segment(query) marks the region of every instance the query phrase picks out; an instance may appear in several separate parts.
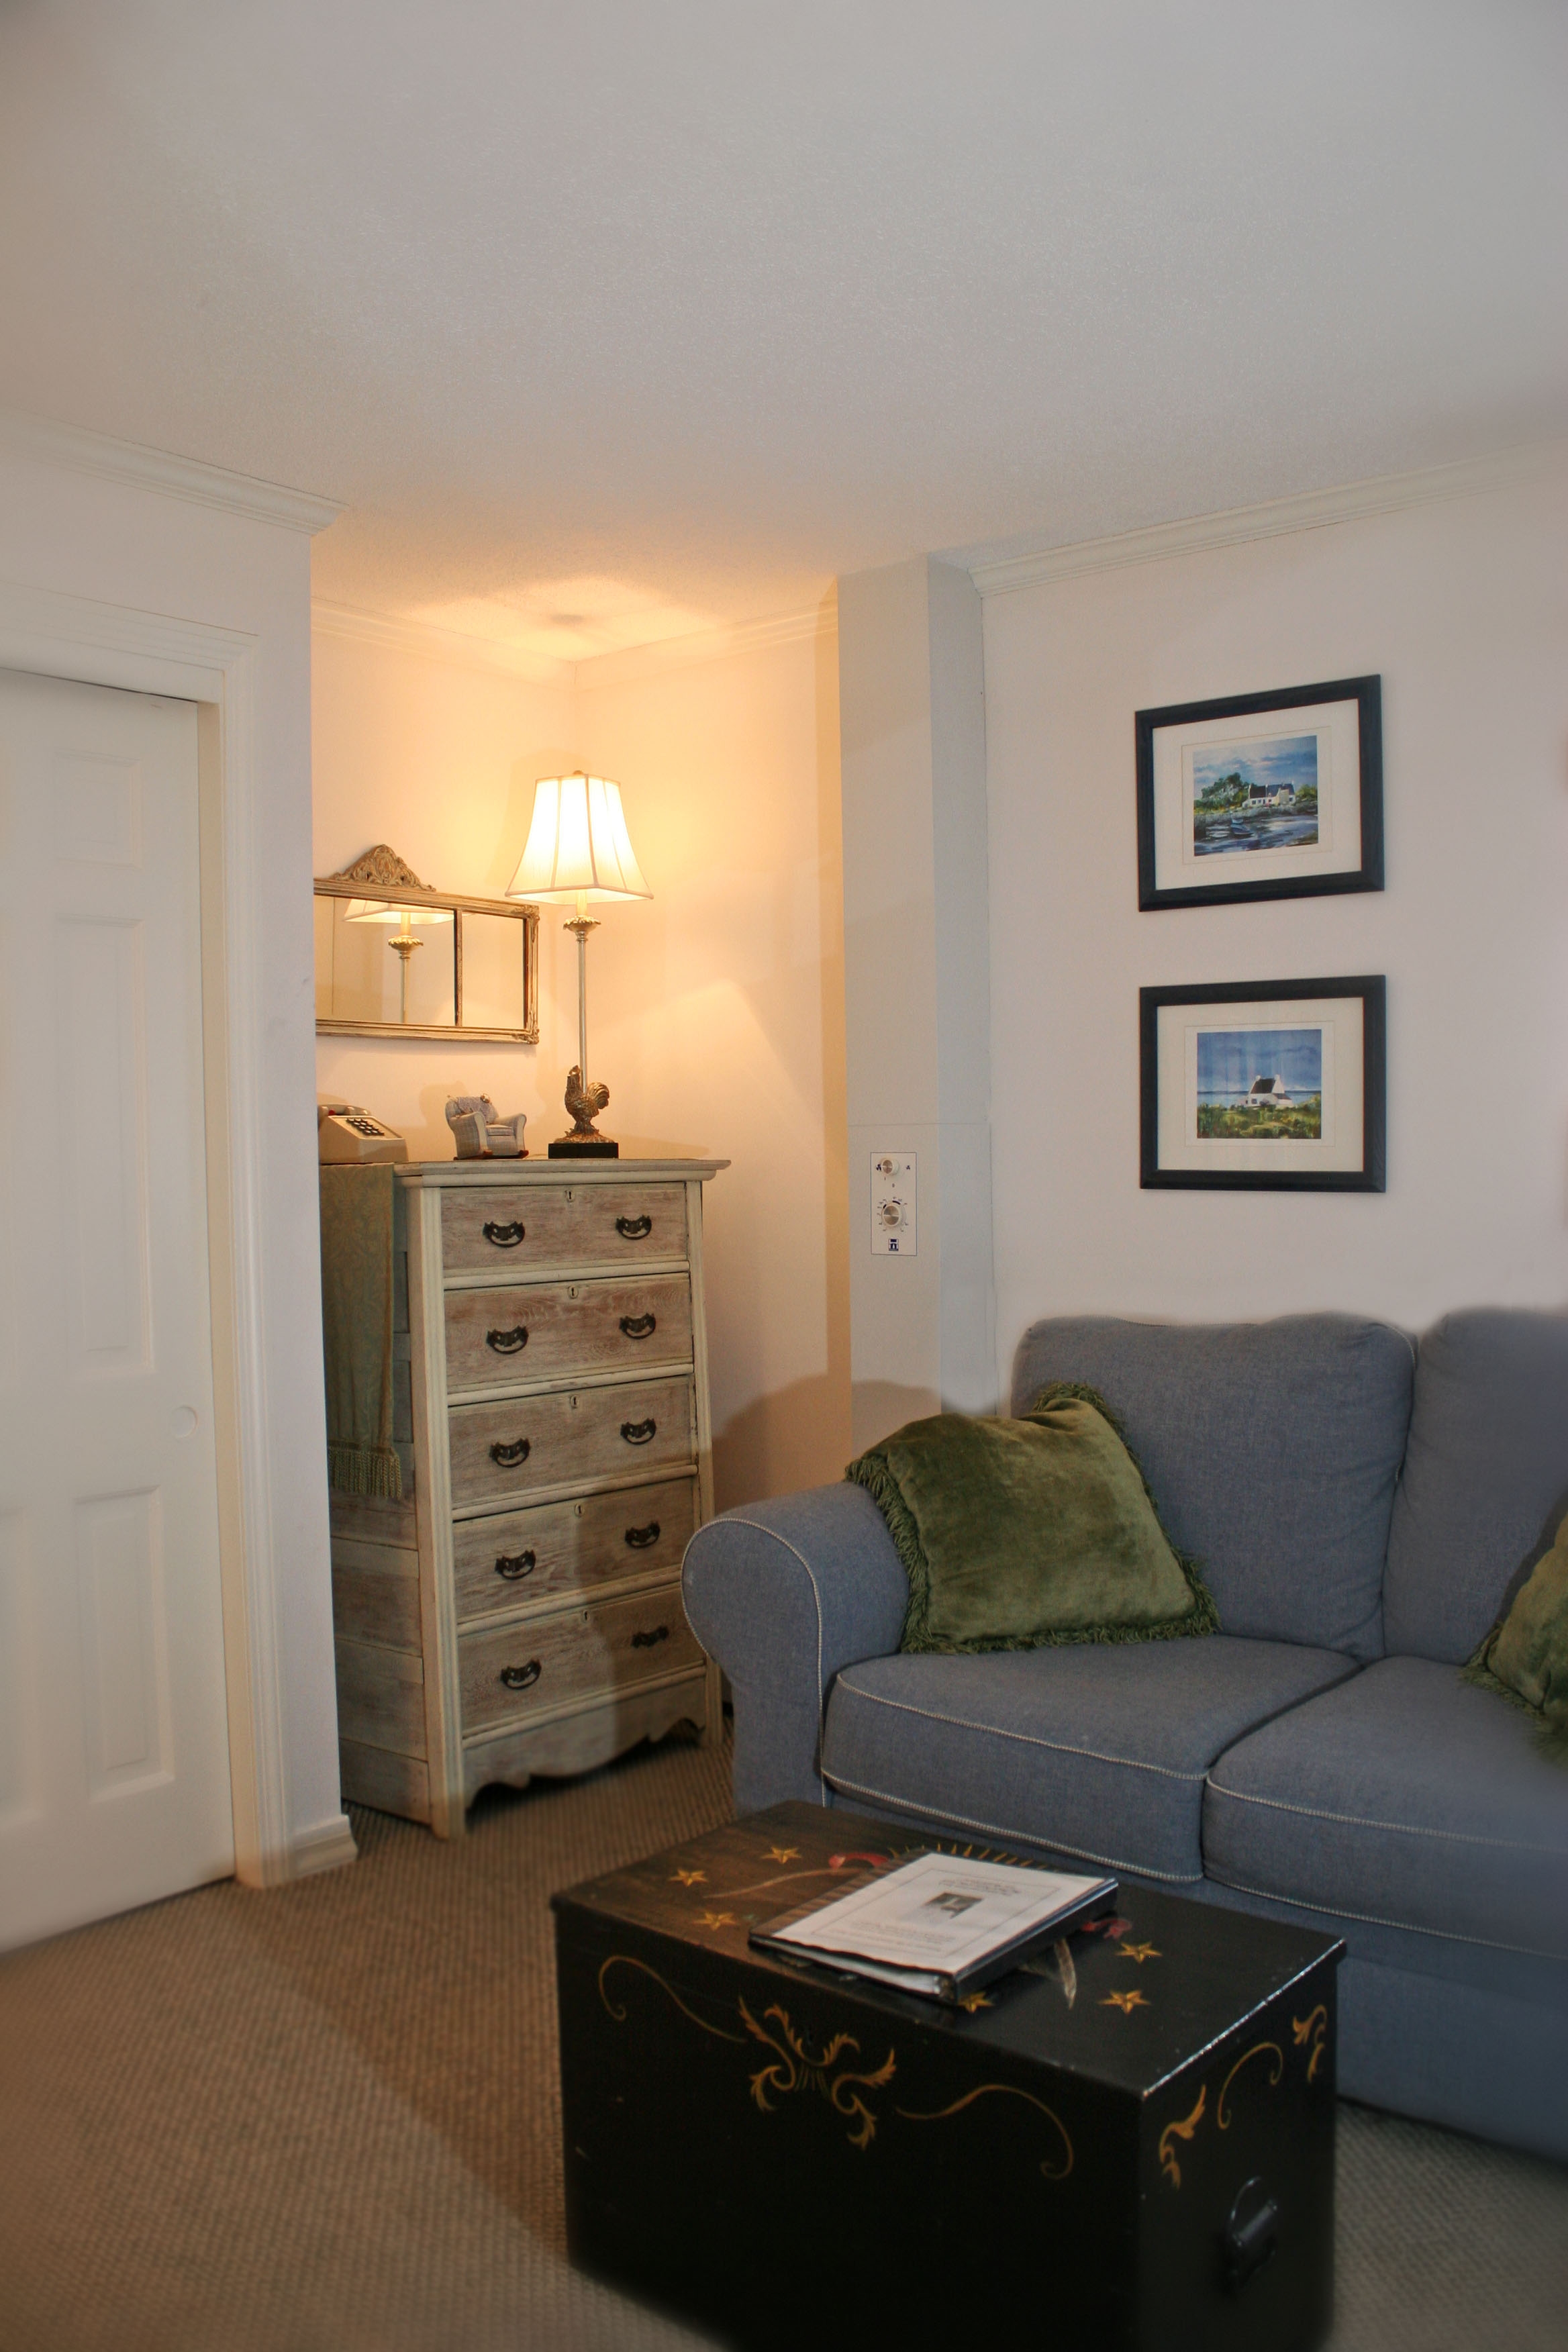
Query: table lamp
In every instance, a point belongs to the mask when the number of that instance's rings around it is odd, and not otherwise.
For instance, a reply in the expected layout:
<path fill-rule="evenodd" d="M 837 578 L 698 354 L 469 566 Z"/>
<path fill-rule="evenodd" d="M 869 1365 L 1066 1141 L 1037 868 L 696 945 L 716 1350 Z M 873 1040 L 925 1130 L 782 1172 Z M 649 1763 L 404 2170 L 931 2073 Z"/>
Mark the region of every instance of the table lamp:
<path fill-rule="evenodd" d="M 405 1024 L 408 1019 L 408 971 L 411 955 L 425 943 L 414 934 L 413 926 L 431 926 L 453 921 L 453 909 L 402 907 L 363 899 L 352 899 L 345 908 L 345 920 L 400 927 L 386 944 L 399 957 L 401 969 L 400 1021 Z"/>
<path fill-rule="evenodd" d="M 554 902 L 575 901 L 575 915 L 563 926 L 577 937 L 580 1059 L 568 1076 L 563 1100 L 574 1124 L 569 1133 L 549 1144 L 550 1157 L 617 1158 L 618 1143 L 599 1134 L 593 1120 L 609 1101 L 608 1087 L 588 1078 L 585 956 L 588 933 L 599 925 L 586 914 L 589 901 L 652 898 L 629 842 L 618 784 L 578 771 L 567 777 L 538 780 L 527 845 L 506 895 L 512 898 Z"/>

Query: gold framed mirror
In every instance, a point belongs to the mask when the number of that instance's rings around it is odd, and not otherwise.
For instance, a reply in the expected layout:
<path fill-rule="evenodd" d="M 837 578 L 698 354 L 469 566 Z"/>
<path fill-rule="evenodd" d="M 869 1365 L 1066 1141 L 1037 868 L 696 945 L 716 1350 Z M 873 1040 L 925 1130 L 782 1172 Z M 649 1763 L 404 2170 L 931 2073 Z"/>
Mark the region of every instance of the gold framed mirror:
<path fill-rule="evenodd" d="M 529 903 L 464 896 L 428 888 L 387 844 L 372 848 L 342 872 L 314 880 L 316 1027 L 319 1034 L 474 1039 L 529 1043 L 538 1042 L 538 908 Z"/>

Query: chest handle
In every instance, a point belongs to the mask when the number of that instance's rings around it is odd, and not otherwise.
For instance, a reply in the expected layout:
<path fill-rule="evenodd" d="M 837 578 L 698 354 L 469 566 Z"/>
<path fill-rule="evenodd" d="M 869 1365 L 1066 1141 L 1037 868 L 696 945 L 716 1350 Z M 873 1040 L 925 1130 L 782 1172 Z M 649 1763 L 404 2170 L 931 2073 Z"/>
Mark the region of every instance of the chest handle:
<path fill-rule="evenodd" d="M 509 1666 L 502 1669 L 499 1678 L 503 1686 L 511 1691 L 519 1691 L 529 1687 L 539 1681 L 542 1674 L 542 1661 L 536 1658 L 521 1666 Z"/>
<path fill-rule="evenodd" d="M 634 1549 L 647 1549 L 657 1543 L 660 1535 L 660 1523 L 655 1520 L 641 1528 L 627 1528 L 623 1535 L 626 1545 Z"/>
<path fill-rule="evenodd" d="M 486 1344 L 492 1351 L 505 1355 L 517 1353 L 528 1344 L 529 1334 L 526 1327 L 520 1325 L 508 1330 L 491 1328 L 486 1335 Z"/>
<path fill-rule="evenodd" d="M 516 1466 L 527 1459 L 531 1452 L 531 1443 L 525 1436 L 509 1444 L 499 1442 L 492 1444 L 489 1450 L 491 1460 L 501 1466 Z"/>
<path fill-rule="evenodd" d="M 481 1227 L 483 1237 L 494 1246 L 507 1250 L 518 1246 L 525 1238 L 525 1226 L 521 1222 L 514 1221 L 504 1224 L 488 1221 Z"/>
<path fill-rule="evenodd" d="M 653 1313 L 648 1312 L 637 1317 L 622 1316 L 618 1323 L 622 1332 L 628 1339 L 640 1340 L 653 1335 L 657 1328 L 657 1318 Z"/>
<path fill-rule="evenodd" d="M 616 1230 L 624 1239 L 632 1240 L 645 1238 L 651 1233 L 652 1220 L 650 1215 L 644 1213 L 635 1217 L 617 1216 L 616 1220 Z"/>
<path fill-rule="evenodd" d="M 657 1431 L 657 1421 L 650 1417 L 639 1423 L 624 1422 L 620 1426 L 620 1433 L 624 1440 L 631 1444 L 645 1444 L 652 1440 Z"/>
<path fill-rule="evenodd" d="M 531 1573 L 536 1566 L 536 1552 L 531 1549 L 515 1555 L 498 1555 L 494 1564 L 495 1573 L 506 1580 L 519 1580 Z"/>
<path fill-rule="evenodd" d="M 653 1648 L 669 1638 L 669 1627 L 664 1623 L 651 1630 L 635 1632 L 631 1637 L 631 1647 L 636 1648 Z"/>

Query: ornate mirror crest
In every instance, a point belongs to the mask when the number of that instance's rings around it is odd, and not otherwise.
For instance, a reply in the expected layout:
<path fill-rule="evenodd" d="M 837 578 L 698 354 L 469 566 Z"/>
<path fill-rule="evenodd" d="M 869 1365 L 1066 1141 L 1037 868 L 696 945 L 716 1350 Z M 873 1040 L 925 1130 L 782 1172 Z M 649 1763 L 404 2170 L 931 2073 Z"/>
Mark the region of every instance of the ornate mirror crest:
<path fill-rule="evenodd" d="M 391 846 L 382 842 L 339 872 L 315 880 L 316 1001 L 318 1034 L 447 1037 L 454 1035 L 531 1044 L 538 1038 L 538 908 L 528 903 L 455 894 L 428 887 Z"/>

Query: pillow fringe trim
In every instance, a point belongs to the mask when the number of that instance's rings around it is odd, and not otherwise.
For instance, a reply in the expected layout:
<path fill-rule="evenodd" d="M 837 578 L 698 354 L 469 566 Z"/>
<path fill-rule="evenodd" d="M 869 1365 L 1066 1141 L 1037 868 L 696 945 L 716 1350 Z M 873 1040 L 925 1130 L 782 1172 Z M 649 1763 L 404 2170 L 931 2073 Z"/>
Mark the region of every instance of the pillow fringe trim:
<path fill-rule="evenodd" d="M 1166 1529 L 1143 1470 L 1116 1415 L 1098 1391 L 1083 1383 L 1056 1382 L 1041 1390 L 1031 1411 L 1037 1413 L 1059 1400 L 1087 1402 L 1105 1419 L 1131 1459 L 1156 1521 L 1193 1593 L 1193 1608 L 1179 1617 L 1143 1626 L 1107 1625 L 1053 1630 L 1025 1636 L 980 1636 L 952 1642 L 936 1641 L 930 1633 L 931 1577 L 917 1523 L 879 1448 L 870 1449 L 847 1466 L 846 1478 L 866 1489 L 879 1510 L 909 1580 L 910 1595 L 900 1648 L 904 1654 L 975 1654 L 1037 1648 L 1186 1639 L 1220 1632 L 1218 1610 L 1201 1573 L 1201 1561 L 1177 1549 Z"/>
<path fill-rule="evenodd" d="M 1472 1657 L 1458 1670 L 1461 1682 L 1491 1693 L 1532 1721 L 1533 1743 L 1538 1752 L 1556 1764 L 1568 1765 L 1568 1721 L 1557 1721 L 1498 1676 L 1489 1664 L 1490 1652 L 1501 1628 L 1501 1620 L 1491 1628 Z"/>

